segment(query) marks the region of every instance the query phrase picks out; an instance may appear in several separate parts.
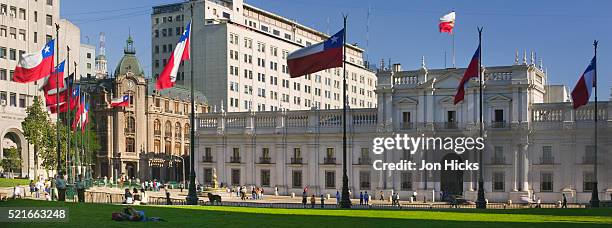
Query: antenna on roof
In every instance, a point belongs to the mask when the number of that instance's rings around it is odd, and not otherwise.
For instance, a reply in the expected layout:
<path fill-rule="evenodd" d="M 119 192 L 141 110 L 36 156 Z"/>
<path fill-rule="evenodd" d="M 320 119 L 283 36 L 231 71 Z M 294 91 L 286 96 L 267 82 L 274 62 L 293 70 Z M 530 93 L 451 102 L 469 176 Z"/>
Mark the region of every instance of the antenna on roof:
<path fill-rule="evenodd" d="M 371 6 L 368 6 L 368 9 L 366 19 L 366 34 L 365 57 L 365 61 L 368 61 L 368 57 L 369 41 L 369 28 L 370 22 L 371 10 Z"/>

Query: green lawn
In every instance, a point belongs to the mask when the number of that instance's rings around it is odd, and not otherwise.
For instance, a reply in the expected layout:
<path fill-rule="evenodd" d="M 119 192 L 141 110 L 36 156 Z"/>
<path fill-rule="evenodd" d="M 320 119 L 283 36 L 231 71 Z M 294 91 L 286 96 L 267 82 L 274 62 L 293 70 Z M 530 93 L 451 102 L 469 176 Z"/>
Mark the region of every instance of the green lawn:
<path fill-rule="evenodd" d="M 19 185 L 29 185 L 30 180 L 28 179 L 16 179 L 0 178 L 0 187 L 13 187 Z"/>
<path fill-rule="evenodd" d="M 236 207 L 202 206 L 140 206 L 135 208 L 145 211 L 147 216 L 162 217 L 169 222 L 115 222 L 110 219 L 112 212 L 121 210 L 122 205 L 90 204 L 62 203 L 54 202 L 26 200 L 15 200 L 0 203 L 0 207 L 37 206 L 65 206 L 69 207 L 70 222 L 61 227 L 90 227 L 94 224 L 98 227 L 134 227 L 157 226 L 178 228 L 183 227 L 244 227 L 248 228 L 261 227 L 392 227 L 443 227 L 447 228 L 464 227 L 564 227 L 612 227 L 612 209 L 533 209 L 487 210 L 463 209 L 449 210 L 354 210 L 316 209 L 271 209 Z M 22 223 L 5 226 L 0 223 L 0 227 L 50 227 L 60 225 L 57 223 Z"/>

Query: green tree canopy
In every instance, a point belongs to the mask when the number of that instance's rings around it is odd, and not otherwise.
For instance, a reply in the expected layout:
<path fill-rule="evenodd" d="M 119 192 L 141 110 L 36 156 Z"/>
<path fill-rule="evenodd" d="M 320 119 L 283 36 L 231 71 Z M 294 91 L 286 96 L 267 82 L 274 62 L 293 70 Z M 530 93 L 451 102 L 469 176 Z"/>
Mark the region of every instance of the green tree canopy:
<path fill-rule="evenodd" d="M 17 148 L 13 147 L 9 148 L 5 148 L 3 151 L 4 158 L 0 161 L 0 166 L 6 171 L 13 172 L 20 171 L 21 169 L 22 160 Z"/>

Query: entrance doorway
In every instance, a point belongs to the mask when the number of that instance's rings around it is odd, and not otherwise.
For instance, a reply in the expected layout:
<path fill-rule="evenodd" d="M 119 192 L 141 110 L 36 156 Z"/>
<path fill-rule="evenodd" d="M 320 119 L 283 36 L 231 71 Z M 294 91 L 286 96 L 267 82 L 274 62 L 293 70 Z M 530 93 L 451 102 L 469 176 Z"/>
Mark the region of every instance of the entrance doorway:
<path fill-rule="evenodd" d="M 459 195 L 463 195 L 463 171 L 459 170 L 441 170 L 441 180 L 440 178 L 441 185 L 441 192 L 442 190 L 445 196 Z M 454 160 L 459 163 L 463 162 L 463 158 L 459 155 L 455 153 L 450 153 L 445 155 L 442 160 L 442 165 L 446 161 L 450 161 Z"/>

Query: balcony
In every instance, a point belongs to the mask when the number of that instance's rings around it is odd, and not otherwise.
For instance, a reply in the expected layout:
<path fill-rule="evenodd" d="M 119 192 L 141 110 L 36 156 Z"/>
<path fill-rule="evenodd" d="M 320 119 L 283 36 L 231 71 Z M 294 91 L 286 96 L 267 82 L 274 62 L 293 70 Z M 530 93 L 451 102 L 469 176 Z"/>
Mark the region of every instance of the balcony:
<path fill-rule="evenodd" d="M 458 127 L 458 126 L 457 122 L 445 122 L 444 127 L 446 129 L 457 129 Z"/>
<path fill-rule="evenodd" d="M 212 163 L 213 161 L 213 157 L 211 156 L 203 156 L 202 158 L 202 162 L 207 163 Z"/>
<path fill-rule="evenodd" d="M 324 164 L 336 164 L 336 158 L 334 157 L 325 157 L 324 160 Z"/>
<path fill-rule="evenodd" d="M 593 156 L 583 156 L 582 159 L 583 163 L 582 161 L 582 164 L 595 164 L 595 157 Z"/>
<path fill-rule="evenodd" d="M 260 157 L 259 160 L 259 164 L 271 164 L 271 157 Z"/>
<path fill-rule="evenodd" d="M 303 158 L 301 157 L 292 157 L 291 160 L 291 164 L 303 164 Z"/>
<path fill-rule="evenodd" d="M 414 128 L 414 124 L 410 122 L 404 122 L 406 123 L 402 123 L 400 127 L 401 130 L 410 130 Z"/>
<path fill-rule="evenodd" d="M 505 157 L 494 157 L 491 159 L 491 163 L 495 165 L 501 165 L 505 164 Z"/>
<path fill-rule="evenodd" d="M 368 157 L 362 157 L 358 159 L 358 164 L 361 165 L 371 165 L 372 163 L 371 164 L 371 159 Z"/>
<path fill-rule="evenodd" d="M 492 122 L 491 124 L 491 128 L 507 128 L 508 126 L 506 122 Z"/>
<path fill-rule="evenodd" d="M 230 156 L 230 163 L 241 163 L 241 157 L 237 156 L 236 158 L 236 156 L 232 156 L 231 158 Z"/>
<path fill-rule="evenodd" d="M 554 164 L 554 157 L 540 157 L 540 164 L 550 165 Z"/>

